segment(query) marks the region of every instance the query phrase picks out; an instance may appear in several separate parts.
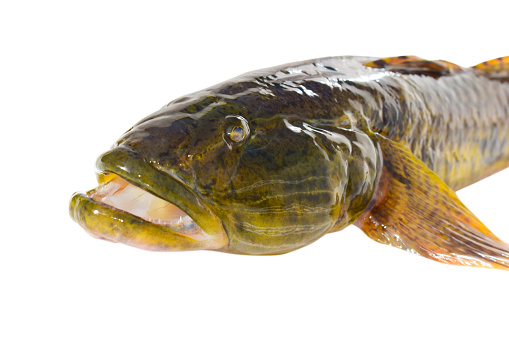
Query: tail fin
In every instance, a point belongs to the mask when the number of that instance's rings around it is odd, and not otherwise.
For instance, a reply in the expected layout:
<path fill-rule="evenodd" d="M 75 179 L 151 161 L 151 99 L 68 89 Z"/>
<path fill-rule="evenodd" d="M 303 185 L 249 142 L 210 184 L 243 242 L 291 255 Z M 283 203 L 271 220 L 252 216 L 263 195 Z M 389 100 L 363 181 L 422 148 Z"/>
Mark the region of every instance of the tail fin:
<path fill-rule="evenodd" d="M 509 56 L 504 56 L 506 57 L 502 57 L 495 59 L 489 60 L 472 67 L 473 68 L 485 74 L 490 78 L 506 82 L 509 82 Z"/>

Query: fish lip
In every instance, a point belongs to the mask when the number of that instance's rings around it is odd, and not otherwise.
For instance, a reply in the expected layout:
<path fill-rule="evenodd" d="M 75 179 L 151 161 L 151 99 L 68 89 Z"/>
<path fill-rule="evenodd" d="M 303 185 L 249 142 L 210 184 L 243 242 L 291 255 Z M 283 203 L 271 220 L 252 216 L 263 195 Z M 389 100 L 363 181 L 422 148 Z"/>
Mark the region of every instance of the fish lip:
<path fill-rule="evenodd" d="M 109 182 L 108 174 L 115 174 L 130 183 L 170 203 L 175 205 L 192 218 L 207 236 L 206 240 L 198 241 L 160 225 L 151 223 L 139 217 L 94 200 L 86 193 L 77 192 L 71 197 L 70 208 L 71 217 L 83 227 L 86 231 L 94 236 L 149 250 L 165 251 L 202 249 L 221 250 L 228 246 L 228 238 L 221 221 L 194 191 L 181 180 L 157 169 L 144 159 L 141 154 L 127 147 L 120 145 L 101 155 L 97 161 L 98 181 Z"/>

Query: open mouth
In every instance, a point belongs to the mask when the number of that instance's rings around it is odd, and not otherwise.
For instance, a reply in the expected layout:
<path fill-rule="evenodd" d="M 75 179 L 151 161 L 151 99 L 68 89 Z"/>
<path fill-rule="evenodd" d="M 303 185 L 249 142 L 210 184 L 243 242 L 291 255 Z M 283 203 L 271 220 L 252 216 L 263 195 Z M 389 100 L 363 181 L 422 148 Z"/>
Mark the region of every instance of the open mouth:
<path fill-rule="evenodd" d="M 160 251 L 178 251 L 203 249 L 222 250 L 228 245 L 228 239 L 221 221 L 193 190 L 179 179 L 158 170 L 145 161 L 139 153 L 125 147 L 119 146 L 103 154 L 98 160 L 97 164 L 100 186 L 85 193 L 76 192 L 70 200 L 70 213 L 72 218 L 89 233 L 95 237 L 122 243 L 147 250 Z"/>
<path fill-rule="evenodd" d="M 159 225 L 179 234 L 189 237 L 195 240 L 201 241 L 205 240 L 210 236 L 203 231 L 190 216 L 174 205 L 158 197 L 131 184 L 120 177 L 115 176 L 114 179 L 88 192 L 88 196 L 95 201 L 141 218 L 153 224 Z"/>

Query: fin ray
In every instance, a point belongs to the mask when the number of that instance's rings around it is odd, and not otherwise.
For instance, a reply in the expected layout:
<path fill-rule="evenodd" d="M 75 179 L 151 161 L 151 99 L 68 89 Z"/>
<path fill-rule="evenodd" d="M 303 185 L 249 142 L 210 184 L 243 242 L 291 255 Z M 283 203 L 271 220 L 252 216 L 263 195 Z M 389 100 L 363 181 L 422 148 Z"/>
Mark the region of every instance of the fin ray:
<path fill-rule="evenodd" d="M 451 264 L 505 269 L 509 270 L 509 246 L 500 240 L 461 203 L 454 191 L 447 186 L 444 182 L 404 146 L 380 136 L 380 145 L 383 156 L 383 172 L 376 191 L 369 207 L 355 223 L 363 232 L 376 241 L 406 250 L 434 260 Z"/>

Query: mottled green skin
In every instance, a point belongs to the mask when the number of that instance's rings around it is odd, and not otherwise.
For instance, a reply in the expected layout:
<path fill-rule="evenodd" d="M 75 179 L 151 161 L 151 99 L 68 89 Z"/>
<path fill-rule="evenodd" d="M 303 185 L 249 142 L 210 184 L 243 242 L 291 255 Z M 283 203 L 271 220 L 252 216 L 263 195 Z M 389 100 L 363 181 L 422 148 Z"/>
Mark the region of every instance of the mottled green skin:
<path fill-rule="evenodd" d="M 463 187 L 506 165 L 509 159 L 509 85 L 488 79 L 470 70 L 437 78 L 415 75 L 404 75 L 364 66 L 371 58 L 344 57 L 322 59 L 286 65 L 250 73 L 174 101 L 137 124 L 118 141 L 116 147 L 107 153 L 109 159 L 113 154 L 127 150 L 139 154 L 158 174 L 163 173 L 196 195 L 197 199 L 222 222 L 230 243 L 223 251 L 250 254 L 274 254 L 287 252 L 305 246 L 328 232 L 338 230 L 350 224 L 365 210 L 372 196 L 381 165 L 377 139 L 381 135 L 404 144 L 453 188 Z M 123 159 L 124 163 L 109 164 L 103 156 L 101 169 L 114 172 L 116 168 L 131 168 L 130 181 L 178 205 L 178 198 L 136 179 L 137 160 Z M 229 125 L 238 125 L 239 117 L 245 118 L 250 128 L 250 135 L 241 143 L 232 142 L 225 133 Z M 151 176 L 144 168 L 144 177 Z"/>

